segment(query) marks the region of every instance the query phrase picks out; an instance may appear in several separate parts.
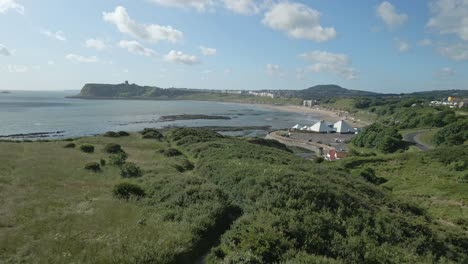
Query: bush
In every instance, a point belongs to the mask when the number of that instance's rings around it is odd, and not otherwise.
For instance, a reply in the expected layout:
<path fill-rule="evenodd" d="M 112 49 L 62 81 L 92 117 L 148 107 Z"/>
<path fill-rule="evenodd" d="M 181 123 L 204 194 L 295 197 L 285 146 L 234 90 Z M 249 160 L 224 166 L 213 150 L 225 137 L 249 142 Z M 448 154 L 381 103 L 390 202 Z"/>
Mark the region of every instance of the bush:
<path fill-rule="evenodd" d="M 100 159 L 100 164 L 103 168 L 106 164 L 106 160 L 102 159 Z"/>
<path fill-rule="evenodd" d="M 142 134 L 144 139 L 155 139 L 160 140 L 164 137 L 163 136 L 157 129 L 148 128 L 145 128 L 141 133 Z"/>
<path fill-rule="evenodd" d="M 88 170 L 95 172 L 97 172 L 101 170 L 100 165 L 99 163 L 95 162 L 90 162 L 85 165 L 85 169 Z"/>
<path fill-rule="evenodd" d="M 134 197 L 137 199 L 139 199 L 145 196 L 145 191 L 139 186 L 135 184 L 129 183 L 127 183 L 123 182 L 125 183 L 120 183 L 114 186 L 113 190 L 113 194 L 116 198 L 128 200 L 132 197 Z"/>
<path fill-rule="evenodd" d="M 405 145 L 400 134 L 399 135 L 398 130 L 393 127 L 378 123 L 374 123 L 365 129 L 354 138 L 352 142 L 355 146 L 369 148 L 374 148 L 382 152 L 387 153 L 391 153 L 396 151 L 405 147 Z"/>
<path fill-rule="evenodd" d="M 74 143 L 69 143 L 65 145 L 64 148 L 75 148 L 76 146 L 76 144 Z"/>
<path fill-rule="evenodd" d="M 119 137 L 119 134 L 115 132 L 111 131 L 109 131 L 103 134 L 105 135 L 102 136 L 109 137 Z"/>
<path fill-rule="evenodd" d="M 284 144 L 278 141 L 272 139 L 254 138 L 253 139 L 249 139 L 248 142 L 254 144 L 269 147 L 275 148 L 288 152 L 292 153 L 292 151 Z"/>
<path fill-rule="evenodd" d="M 468 162 L 467 162 L 463 160 L 458 160 L 460 161 L 455 161 L 451 162 L 448 166 L 449 169 L 455 171 L 463 171 L 467 169 L 468 169 Z"/>
<path fill-rule="evenodd" d="M 179 150 L 172 148 L 168 148 L 170 149 L 161 150 L 160 152 L 166 156 L 169 157 L 173 157 L 182 155 L 182 154 Z"/>
<path fill-rule="evenodd" d="M 112 165 L 117 166 L 121 166 L 125 163 L 128 156 L 124 151 L 122 151 L 118 153 L 109 157 L 109 163 Z"/>
<path fill-rule="evenodd" d="M 136 164 L 132 163 L 128 162 L 130 163 L 124 163 L 121 168 L 121 173 L 120 173 L 123 178 L 132 178 L 139 177 L 142 175 L 142 171 L 141 170 Z"/>
<path fill-rule="evenodd" d="M 107 153 L 113 153 L 113 154 L 117 153 L 122 152 L 122 149 L 120 145 L 114 143 L 110 143 L 106 145 L 104 149 Z"/>
<path fill-rule="evenodd" d="M 128 132 L 124 131 L 119 131 L 118 134 L 120 137 L 125 137 L 130 135 Z"/>
<path fill-rule="evenodd" d="M 459 177 L 459 182 L 464 183 L 468 183 L 468 173 L 465 174 Z"/>
<path fill-rule="evenodd" d="M 181 172 L 181 173 L 186 171 L 193 170 L 195 166 L 189 161 L 185 159 L 179 164 L 175 164 L 171 165 L 179 172 Z"/>
<path fill-rule="evenodd" d="M 451 124 L 450 124 L 443 128 L 435 134 L 433 138 L 433 142 L 438 146 L 443 145 L 443 146 L 462 145 L 468 138 L 468 120 L 460 120 Z"/>
<path fill-rule="evenodd" d="M 314 162 L 317 163 L 321 163 L 325 161 L 324 157 L 316 157 L 315 159 L 314 157 Z"/>
<path fill-rule="evenodd" d="M 379 177 L 377 177 L 374 170 L 370 168 L 361 168 L 363 169 L 359 169 L 352 172 L 353 176 L 358 177 L 360 177 L 371 183 L 376 184 L 374 185 L 379 185 L 384 183 L 388 181 L 387 180 L 383 178 Z"/>
<path fill-rule="evenodd" d="M 93 153 L 95 148 L 93 145 L 89 144 L 84 144 L 80 146 L 80 150 L 86 153 Z"/>

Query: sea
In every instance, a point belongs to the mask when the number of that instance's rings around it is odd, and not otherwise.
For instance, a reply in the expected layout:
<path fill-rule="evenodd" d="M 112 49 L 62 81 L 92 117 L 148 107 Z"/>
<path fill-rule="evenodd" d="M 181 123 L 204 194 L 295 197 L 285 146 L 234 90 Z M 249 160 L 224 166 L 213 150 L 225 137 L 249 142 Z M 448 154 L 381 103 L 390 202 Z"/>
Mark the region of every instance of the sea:
<path fill-rule="evenodd" d="M 297 124 L 312 124 L 321 118 L 317 115 L 310 114 L 287 112 L 255 105 L 205 101 L 170 100 L 166 101 L 156 100 L 88 100 L 67 98 L 67 96 L 76 95 L 76 91 L 55 92 L 45 91 L 13 91 L 9 93 L 0 93 L 0 139 L 44 139 L 78 137 L 100 134 L 110 131 L 139 131 L 145 128 L 188 127 L 220 126 L 233 127 L 252 127 L 269 126 L 273 129 L 289 128 Z M 159 122 L 161 116 L 184 114 L 199 115 L 213 115 L 230 117 L 230 120 L 183 120 Z M 267 132 L 267 128 L 255 129 L 222 133 L 235 136 L 264 136 Z"/>

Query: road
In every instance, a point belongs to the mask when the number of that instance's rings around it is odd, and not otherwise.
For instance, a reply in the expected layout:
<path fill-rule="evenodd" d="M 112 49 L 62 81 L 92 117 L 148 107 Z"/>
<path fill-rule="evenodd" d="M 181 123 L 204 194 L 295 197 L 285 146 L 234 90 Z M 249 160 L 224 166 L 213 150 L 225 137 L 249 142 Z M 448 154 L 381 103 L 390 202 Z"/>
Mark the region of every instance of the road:
<path fill-rule="evenodd" d="M 432 149 L 432 146 L 430 146 L 422 142 L 419 137 L 420 137 L 420 135 L 428 131 L 416 131 L 418 132 L 413 132 L 409 133 L 404 136 L 403 135 L 403 140 L 409 142 L 414 143 L 416 147 L 420 149 L 422 151 L 426 151 Z"/>

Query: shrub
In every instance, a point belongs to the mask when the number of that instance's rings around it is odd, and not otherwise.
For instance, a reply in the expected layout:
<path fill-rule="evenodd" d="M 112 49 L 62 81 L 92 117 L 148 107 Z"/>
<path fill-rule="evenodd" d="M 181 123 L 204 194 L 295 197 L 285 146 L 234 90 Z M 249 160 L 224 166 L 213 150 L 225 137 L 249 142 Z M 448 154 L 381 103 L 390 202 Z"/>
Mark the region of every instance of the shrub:
<path fill-rule="evenodd" d="M 254 138 L 253 139 L 249 139 L 248 142 L 253 144 L 265 146 L 275 148 L 288 152 L 292 153 L 292 151 L 284 144 L 278 141 L 272 139 Z"/>
<path fill-rule="evenodd" d="M 353 176 L 357 177 L 361 177 L 367 181 L 376 185 L 379 185 L 384 183 L 388 181 L 387 180 L 383 178 L 379 177 L 377 177 L 374 170 L 370 168 L 362 168 L 364 169 L 359 169 L 352 172 Z"/>
<path fill-rule="evenodd" d="M 123 165 L 128 157 L 128 155 L 123 151 L 122 151 L 118 153 L 110 156 L 109 158 L 109 162 L 110 164 L 115 166 L 119 166 Z"/>
<path fill-rule="evenodd" d="M 131 135 L 127 132 L 125 131 L 119 131 L 118 134 L 120 137 L 123 137 Z"/>
<path fill-rule="evenodd" d="M 76 146 L 76 144 L 74 143 L 69 143 L 65 145 L 64 148 L 75 148 Z"/>
<path fill-rule="evenodd" d="M 75 140 L 72 138 L 65 138 L 67 139 L 63 139 L 63 141 L 70 141 L 68 142 L 73 141 Z"/>
<path fill-rule="evenodd" d="M 462 145 L 468 138 L 468 120 L 460 120 L 450 124 L 443 128 L 435 134 L 433 138 L 433 142 L 438 146 L 442 145 L 447 146 L 458 145 Z"/>
<path fill-rule="evenodd" d="M 141 170 L 136 164 L 132 163 L 128 162 L 130 163 L 124 163 L 121 168 L 121 176 L 125 178 L 130 178 L 139 177 L 142 175 L 142 171 Z"/>
<path fill-rule="evenodd" d="M 85 165 L 85 169 L 88 170 L 95 172 L 96 172 L 100 171 L 101 167 L 100 169 L 100 164 L 96 162 L 90 162 Z"/>
<path fill-rule="evenodd" d="M 84 144 L 80 146 L 80 150 L 86 153 L 93 153 L 95 148 L 93 145 L 89 144 Z"/>
<path fill-rule="evenodd" d="M 102 167 L 106 165 L 106 160 L 102 159 L 100 159 L 100 164 Z"/>
<path fill-rule="evenodd" d="M 120 145 L 114 143 L 110 143 L 106 145 L 104 149 L 107 153 L 117 153 L 122 152 L 122 149 Z"/>
<path fill-rule="evenodd" d="M 468 173 L 465 174 L 460 176 L 459 178 L 459 182 L 464 183 L 468 183 Z"/>
<path fill-rule="evenodd" d="M 111 131 L 109 131 L 103 134 L 105 135 L 102 136 L 109 137 L 119 137 L 119 134 L 115 132 Z"/>
<path fill-rule="evenodd" d="M 463 160 L 458 160 L 460 161 L 455 161 L 451 162 L 448 166 L 449 169 L 455 171 L 463 171 L 467 169 L 468 169 L 468 162 L 467 162 Z"/>
<path fill-rule="evenodd" d="M 155 139 L 160 140 L 164 137 L 163 136 L 158 130 L 149 128 L 145 128 L 141 133 L 142 134 L 144 139 Z"/>
<path fill-rule="evenodd" d="M 180 164 L 174 164 L 172 165 L 177 171 L 182 173 L 183 172 L 190 170 L 193 170 L 195 166 L 188 160 L 184 159 Z"/>
<path fill-rule="evenodd" d="M 316 157 L 314 160 L 315 163 L 320 163 L 324 162 L 325 158 L 324 160 L 324 157 Z"/>
<path fill-rule="evenodd" d="M 118 198 L 127 200 L 131 198 L 132 197 L 136 197 L 134 198 L 139 199 L 145 196 L 145 191 L 139 186 L 135 184 L 129 183 L 123 182 L 125 183 L 120 183 L 114 186 L 113 191 L 113 195 Z"/>
<path fill-rule="evenodd" d="M 179 156 L 183 154 L 178 150 L 173 148 L 168 148 L 170 149 L 161 150 L 160 152 L 166 156 L 169 157 Z"/>

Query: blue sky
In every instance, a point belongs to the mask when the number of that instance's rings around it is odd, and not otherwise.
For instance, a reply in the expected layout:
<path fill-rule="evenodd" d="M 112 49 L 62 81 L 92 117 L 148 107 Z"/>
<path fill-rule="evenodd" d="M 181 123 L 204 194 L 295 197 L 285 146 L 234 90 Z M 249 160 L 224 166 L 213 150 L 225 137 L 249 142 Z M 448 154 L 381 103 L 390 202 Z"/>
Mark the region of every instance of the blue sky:
<path fill-rule="evenodd" d="M 382 92 L 405 92 L 440 89 L 468 89 L 468 0 L 424 0 L 360 1 L 320 0 L 299 1 L 265 0 L 85 0 L 75 1 L 50 0 L 0 0 L 0 89 L 19 90 L 78 90 L 86 83 L 119 83 L 126 80 L 143 85 L 215 89 L 301 89 L 320 84 L 337 84 L 348 88 Z"/>

